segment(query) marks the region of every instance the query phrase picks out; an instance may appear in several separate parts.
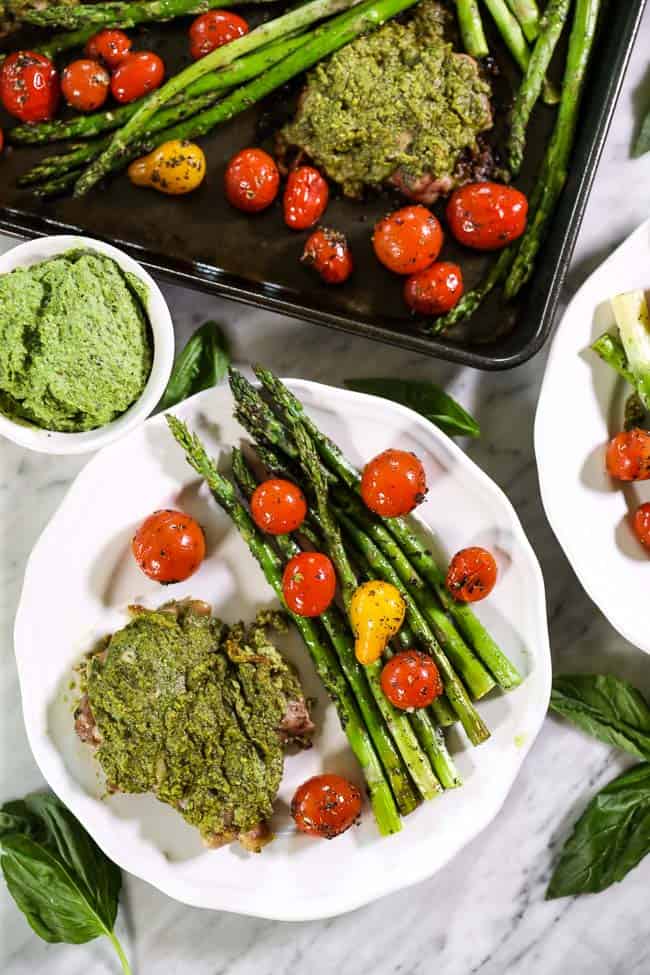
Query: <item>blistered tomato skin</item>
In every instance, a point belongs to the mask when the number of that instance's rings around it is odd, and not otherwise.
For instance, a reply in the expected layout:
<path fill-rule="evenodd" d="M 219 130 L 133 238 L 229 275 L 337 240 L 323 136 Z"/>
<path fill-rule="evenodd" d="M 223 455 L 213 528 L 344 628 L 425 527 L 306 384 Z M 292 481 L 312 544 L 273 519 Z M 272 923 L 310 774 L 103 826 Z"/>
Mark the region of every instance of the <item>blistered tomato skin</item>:
<path fill-rule="evenodd" d="M 305 617 L 313 617 L 321 615 L 329 606 L 334 598 L 336 587 L 336 576 L 333 564 L 326 554 L 315 552 L 302 552 L 291 559 L 284 570 L 283 579 L 283 593 L 288 609 L 297 615 Z"/>
<path fill-rule="evenodd" d="M 624 481 L 637 481 L 650 479 L 650 433 L 640 428 L 620 433 L 611 440 L 607 448 L 606 461 L 607 470 L 611 477 Z"/>
<path fill-rule="evenodd" d="M 197 17 L 193 22 L 189 30 L 190 52 L 193 59 L 198 60 L 220 47 L 248 33 L 249 26 L 246 20 L 234 13 L 224 10 L 211 10 Z"/>
<path fill-rule="evenodd" d="M 94 35 L 86 44 L 85 51 L 88 58 L 102 62 L 111 70 L 115 69 L 130 52 L 133 43 L 126 33 L 117 29 L 105 29 Z"/>
<path fill-rule="evenodd" d="M 316 271 L 327 284 L 341 284 L 348 279 L 353 270 L 353 261 L 351 251 L 345 235 L 335 230 L 327 228 L 318 228 L 308 239 L 305 245 L 301 259 L 302 263 Z"/>
<path fill-rule="evenodd" d="M 407 305 L 415 314 L 427 316 L 436 316 L 444 314 L 452 309 L 458 302 L 462 296 L 464 289 L 461 269 L 458 265 L 450 262 L 436 262 L 428 268 L 411 276 L 405 281 L 404 290 L 404 298 Z"/>
<path fill-rule="evenodd" d="M 7 112 L 24 123 L 35 123 L 52 119 L 56 113 L 60 99 L 60 86 L 58 73 L 51 60 L 38 53 L 24 50 L 9 54 L 4 61 L 0 73 L 0 99 Z"/>
<path fill-rule="evenodd" d="M 476 546 L 460 550 L 453 558 L 449 567 L 446 579 L 446 586 L 453 598 L 460 602 L 477 602 L 487 597 L 493 589 L 497 580 L 497 567 L 495 559 L 490 552 L 481 547 Z"/>
<path fill-rule="evenodd" d="M 364 468 L 361 483 L 361 495 L 367 507 L 383 517 L 395 517 L 407 514 L 423 501 L 427 491 L 426 478 L 422 464 L 415 454 L 403 450 L 389 449 L 376 456 Z"/>
<path fill-rule="evenodd" d="M 136 533 L 132 541 L 132 552 L 139 566 L 148 577 L 162 584 L 170 584 L 183 581 L 191 576 L 200 566 L 205 556 L 205 538 L 202 528 L 194 519 L 182 512 L 165 508 L 155 512 L 144 521 Z"/>
<path fill-rule="evenodd" d="M 444 243 L 444 235 L 439 221 L 425 206 L 413 205 L 401 209 L 387 215 L 374 226 L 373 245 L 377 259 L 387 268 L 397 274 L 410 275 L 423 270 L 435 262 Z"/>
<path fill-rule="evenodd" d="M 119 64 L 112 75 L 111 84 L 111 91 L 115 100 L 121 104 L 128 104 L 156 89 L 162 84 L 165 76 L 165 70 L 164 63 L 160 57 L 153 52 L 139 51 L 127 55 Z"/>
<path fill-rule="evenodd" d="M 322 175 L 315 168 L 308 166 L 301 166 L 290 172 L 288 176 L 283 199 L 284 221 L 291 230 L 304 230 L 310 228 L 319 221 L 326 209 L 329 198 L 328 184 Z"/>
<path fill-rule="evenodd" d="M 303 522 L 307 513 L 307 504 L 303 493 L 299 487 L 291 482 L 280 478 L 274 478 L 260 483 L 251 497 L 251 514 L 259 529 L 273 535 L 286 534 L 297 530 Z"/>
<path fill-rule="evenodd" d="M 454 191 L 448 203 L 446 213 L 447 221 L 453 235 L 459 242 L 470 248 L 485 251 L 499 250 L 520 237 L 525 230 L 528 211 L 528 201 L 524 194 L 512 187 L 492 182 L 480 182 L 467 185 Z"/>
<path fill-rule="evenodd" d="M 299 831 L 311 836 L 328 839 L 333 839 L 348 830 L 359 818 L 362 806 L 361 795 L 357 787 L 342 777 L 334 774 L 323 774 L 309 779 L 298 788 L 291 803 L 291 814 Z"/>
<path fill-rule="evenodd" d="M 107 99 L 110 87 L 110 77 L 106 69 L 96 61 L 91 59 L 80 59 L 70 63 L 64 70 L 61 79 L 61 89 L 67 104 L 79 111 L 86 112 L 94 111 L 102 107 Z"/>
<path fill-rule="evenodd" d="M 637 538 L 641 544 L 650 550 L 650 503 L 643 503 L 637 510 L 634 515 L 633 524 L 634 531 Z"/>
<path fill-rule="evenodd" d="M 381 676 L 381 686 L 386 697 L 395 707 L 406 710 L 426 707 L 443 693 L 443 686 L 437 666 L 429 655 L 416 650 L 406 650 L 398 653 L 387 662 L 383 668 Z"/>
<path fill-rule="evenodd" d="M 226 198 L 231 205 L 245 212 L 253 213 L 262 211 L 270 206 L 278 194 L 280 182 L 279 171 L 272 157 L 263 150 L 255 148 L 247 148 L 236 154 L 229 162 L 226 169 L 224 181 Z"/>

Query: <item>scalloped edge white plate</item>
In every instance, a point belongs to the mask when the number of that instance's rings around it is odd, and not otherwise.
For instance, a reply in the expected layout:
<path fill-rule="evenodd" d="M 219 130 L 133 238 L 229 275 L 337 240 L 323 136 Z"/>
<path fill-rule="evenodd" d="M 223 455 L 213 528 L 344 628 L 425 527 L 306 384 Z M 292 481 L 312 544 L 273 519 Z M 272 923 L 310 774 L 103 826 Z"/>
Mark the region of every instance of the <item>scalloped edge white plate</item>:
<path fill-rule="evenodd" d="M 587 594 L 622 636 L 645 652 L 650 654 L 650 629 L 645 611 L 650 583 L 650 557 L 633 535 L 629 515 L 641 502 L 650 501 L 650 482 L 619 486 L 605 472 L 605 447 L 610 437 L 621 430 L 625 396 L 631 389 L 588 348 L 595 338 L 616 323 L 609 300 L 618 293 L 637 288 L 650 289 L 650 218 L 634 231 L 583 284 L 570 303 L 553 339 L 541 390 L 535 421 L 535 450 L 542 501 L 552 529 Z"/>
<path fill-rule="evenodd" d="M 522 685 L 509 695 L 492 694 L 478 706 L 494 733 L 488 742 L 474 750 L 455 728 L 448 737 L 466 785 L 418 808 L 406 821 L 401 834 L 381 839 L 367 807 L 359 827 L 330 843 L 297 835 L 288 816 L 288 803 L 298 782 L 326 767 L 362 781 L 334 713 L 320 689 L 301 645 L 290 639 L 285 648 L 300 669 L 307 692 L 319 695 L 315 748 L 287 759 L 276 814 L 277 839 L 259 856 L 243 855 L 236 845 L 217 851 L 201 851 L 196 834 L 174 812 L 151 797 L 113 796 L 104 800 L 93 757 L 72 732 L 72 703 L 67 686 L 70 668 L 96 637 L 124 624 L 126 603 L 136 600 L 154 606 L 169 598 L 191 594 L 210 599 L 226 620 L 250 616 L 256 606 L 272 601 L 270 590 L 244 544 L 190 470 L 159 415 L 94 457 L 80 474 L 35 547 L 29 560 L 14 633 L 26 728 L 34 755 L 47 781 L 116 863 L 174 898 L 191 905 L 281 920 L 308 920 L 341 914 L 434 874 L 480 832 L 498 812 L 544 720 L 550 691 L 551 667 L 543 580 L 536 557 L 506 496 L 452 441 L 414 412 L 381 399 L 303 381 L 287 381 L 319 424 L 359 463 L 392 444 L 417 451 L 425 464 L 430 490 L 418 516 L 438 532 L 448 555 L 465 544 L 488 544 L 496 552 L 501 574 L 495 592 L 477 610 L 526 676 Z M 207 531 L 209 557 L 189 582 L 162 590 L 139 573 L 127 551 L 134 526 L 153 509 L 175 503 L 199 517 Z M 173 410 L 199 432 L 215 455 L 225 454 L 242 433 L 232 417 L 231 392 L 223 386 L 190 399 Z"/>

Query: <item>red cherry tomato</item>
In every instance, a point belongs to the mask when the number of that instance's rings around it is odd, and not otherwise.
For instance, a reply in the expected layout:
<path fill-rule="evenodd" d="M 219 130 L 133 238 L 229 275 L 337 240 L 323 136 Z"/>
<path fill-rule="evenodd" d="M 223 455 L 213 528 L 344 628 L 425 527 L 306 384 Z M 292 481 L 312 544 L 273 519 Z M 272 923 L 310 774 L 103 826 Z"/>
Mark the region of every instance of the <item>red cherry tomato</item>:
<path fill-rule="evenodd" d="M 502 248 L 522 235 L 525 229 L 529 202 L 524 194 L 512 187 L 492 182 L 480 182 L 466 185 L 454 191 L 449 200 L 446 212 L 447 220 L 453 235 L 459 242 L 474 249 L 490 251 Z"/>
<path fill-rule="evenodd" d="M 454 555 L 449 567 L 446 579 L 446 587 L 456 601 L 467 602 L 477 602 L 488 596 L 494 587 L 497 577 L 497 568 L 495 560 L 490 552 L 480 547 L 470 547 L 460 551 Z"/>
<path fill-rule="evenodd" d="M 364 502 L 369 509 L 384 517 L 394 517 L 408 513 L 424 500 L 427 489 L 425 473 L 421 462 L 413 453 L 394 449 L 389 449 L 374 457 L 364 468 L 361 483 L 361 494 Z"/>
<path fill-rule="evenodd" d="M 644 503 L 636 511 L 633 522 L 634 531 L 639 541 L 646 547 L 650 548 L 650 503 Z"/>
<path fill-rule="evenodd" d="M 312 233 L 305 245 L 301 259 L 304 264 L 313 268 L 326 283 L 333 284 L 343 283 L 351 275 L 353 268 L 353 262 L 351 252 L 345 235 L 338 231 L 326 228 L 321 228 Z"/>
<path fill-rule="evenodd" d="M 298 486 L 289 481 L 282 479 L 270 479 L 260 484 L 253 493 L 251 500 L 251 514 L 257 526 L 264 531 L 274 535 L 286 534 L 297 530 L 303 522 L 307 513 L 307 504 L 303 493 Z"/>
<path fill-rule="evenodd" d="M 118 65 L 113 74 L 111 82 L 111 89 L 114 99 L 122 104 L 129 103 L 158 88 L 163 82 L 165 75 L 164 63 L 160 57 L 153 52 L 145 51 L 140 51 L 133 53 L 129 53 Z"/>
<path fill-rule="evenodd" d="M 280 178 L 278 168 L 270 155 L 261 149 L 249 148 L 238 152 L 229 162 L 225 174 L 225 193 L 230 205 L 246 212 L 258 212 L 270 206 L 276 198 L 279 188 Z"/>
<path fill-rule="evenodd" d="M 110 88 L 110 77 L 107 71 L 96 61 L 88 59 L 80 59 L 69 64 L 63 71 L 61 81 L 61 89 L 67 104 L 79 111 L 93 111 L 100 108 L 105 102 Z"/>
<path fill-rule="evenodd" d="M 319 221 L 327 206 L 329 198 L 328 184 L 322 175 L 315 168 L 308 166 L 300 166 L 289 173 L 285 189 L 283 202 L 285 223 L 292 229 L 297 230 L 307 229 Z"/>
<path fill-rule="evenodd" d="M 406 650 L 398 653 L 384 665 L 381 675 L 381 684 L 384 694 L 394 706 L 403 709 L 426 707 L 443 693 L 443 684 L 436 664 L 429 655 L 415 650 Z"/>
<path fill-rule="evenodd" d="M 611 440 L 607 448 L 606 465 L 608 473 L 614 478 L 624 481 L 650 480 L 650 433 L 638 428 L 620 433 Z"/>
<path fill-rule="evenodd" d="M 179 511 L 166 509 L 157 511 L 144 520 L 132 540 L 132 552 L 139 566 L 148 577 L 163 584 L 180 582 L 191 576 L 199 567 L 205 557 L 205 538 L 201 526 L 191 517 Z"/>
<path fill-rule="evenodd" d="M 58 107 L 60 98 L 60 88 L 58 74 L 51 60 L 39 53 L 22 50 L 8 55 L 4 61 L 0 74 L 0 99 L 8 113 L 26 123 L 34 123 L 52 119 Z"/>
<path fill-rule="evenodd" d="M 85 52 L 88 58 L 102 62 L 112 69 L 116 68 L 131 50 L 132 42 L 126 33 L 117 29 L 106 29 L 99 32 L 89 39 L 85 47 Z"/>
<path fill-rule="evenodd" d="M 394 273 L 410 275 L 429 267 L 437 258 L 443 244 L 444 236 L 439 221 L 425 206 L 413 205 L 401 209 L 387 215 L 375 225 L 373 237 L 373 247 L 378 260 Z"/>
<path fill-rule="evenodd" d="M 309 779 L 298 788 L 291 803 L 291 814 L 299 830 L 311 836 L 332 839 L 340 835 L 353 825 L 361 813 L 362 801 L 360 791 L 351 783 L 343 777 L 333 774 L 322 774 Z"/>
<path fill-rule="evenodd" d="M 302 552 L 291 559 L 284 570 L 283 579 L 283 594 L 289 610 L 299 616 L 312 617 L 321 615 L 329 606 L 334 598 L 336 586 L 336 576 L 332 562 L 325 554 L 316 552 Z"/>
<path fill-rule="evenodd" d="M 409 308 L 414 312 L 421 315 L 441 315 L 453 308 L 461 298 L 464 289 L 461 269 L 458 265 L 450 262 L 437 262 L 427 268 L 413 275 L 406 279 L 404 287 L 404 299 Z"/>
<path fill-rule="evenodd" d="M 193 59 L 197 60 L 205 56 L 214 50 L 248 33 L 249 25 L 243 18 L 229 11 L 219 10 L 212 10 L 197 17 L 193 22 L 189 30 L 190 46 L 190 52 Z"/>

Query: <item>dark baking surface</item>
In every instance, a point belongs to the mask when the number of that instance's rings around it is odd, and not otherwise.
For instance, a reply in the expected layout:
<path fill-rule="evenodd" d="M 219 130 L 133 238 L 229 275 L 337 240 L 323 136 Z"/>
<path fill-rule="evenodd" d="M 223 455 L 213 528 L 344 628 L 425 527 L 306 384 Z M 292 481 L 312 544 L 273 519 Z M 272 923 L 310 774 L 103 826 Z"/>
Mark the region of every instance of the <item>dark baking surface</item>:
<path fill-rule="evenodd" d="M 623 5 L 612 0 L 602 9 L 600 34 L 591 64 L 568 181 L 532 279 L 519 301 L 508 305 L 493 295 L 468 322 L 456 328 L 448 338 L 427 336 L 403 305 L 400 280 L 378 265 L 369 239 L 374 221 L 401 201 L 382 194 L 358 203 L 333 194 L 324 222 L 347 233 L 357 263 L 354 275 L 342 288 L 327 287 L 298 262 L 307 233 L 292 233 L 283 224 L 279 199 L 267 212 L 251 217 L 232 209 L 223 198 L 223 173 L 228 158 L 246 145 L 261 144 L 272 147 L 272 133 L 292 109 L 298 85 L 282 91 L 223 126 L 202 142 L 208 161 L 208 177 L 200 190 L 184 198 L 172 198 L 134 188 L 123 174 L 113 178 L 81 200 L 66 198 L 41 203 L 16 186 L 16 178 L 40 158 L 53 152 L 53 147 L 9 149 L 0 160 L 0 229 L 25 236 L 79 232 L 115 243 L 164 278 L 278 312 L 483 369 L 512 368 L 535 354 L 550 334 L 558 300 L 646 0 L 629 0 Z M 136 47 L 156 49 L 174 72 L 188 61 L 185 22 L 136 31 Z M 541 105 L 532 119 L 525 165 L 517 185 L 525 191 L 531 189 L 556 113 Z M 511 96 L 511 62 L 483 13 L 497 61 L 495 79 L 495 140 L 502 132 Z M 446 240 L 442 257 L 460 261 L 468 288 L 481 278 L 489 261 Z M 27 46 L 35 40 L 27 34 L 13 36 L 10 47 Z M 555 66 L 562 71 L 563 50 Z"/>

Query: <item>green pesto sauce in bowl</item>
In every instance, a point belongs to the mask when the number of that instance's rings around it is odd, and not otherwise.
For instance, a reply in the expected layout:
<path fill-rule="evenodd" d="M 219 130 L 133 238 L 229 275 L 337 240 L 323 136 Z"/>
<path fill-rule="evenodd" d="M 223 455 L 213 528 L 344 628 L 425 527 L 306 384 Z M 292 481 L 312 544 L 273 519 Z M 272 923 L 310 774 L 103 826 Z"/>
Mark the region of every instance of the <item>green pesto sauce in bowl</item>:
<path fill-rule="evenodd" d="M 104 426 L 123 414 L 142 394 L 152 368 L 153 344 L 146 310 L 147 290 L 139 279 L 123 270 L 113 259 L 93 250 L 73 250 L 46 261 L 0 275 L 0 411 L 8 418 L 57 432 L 82 432 Z"/>

